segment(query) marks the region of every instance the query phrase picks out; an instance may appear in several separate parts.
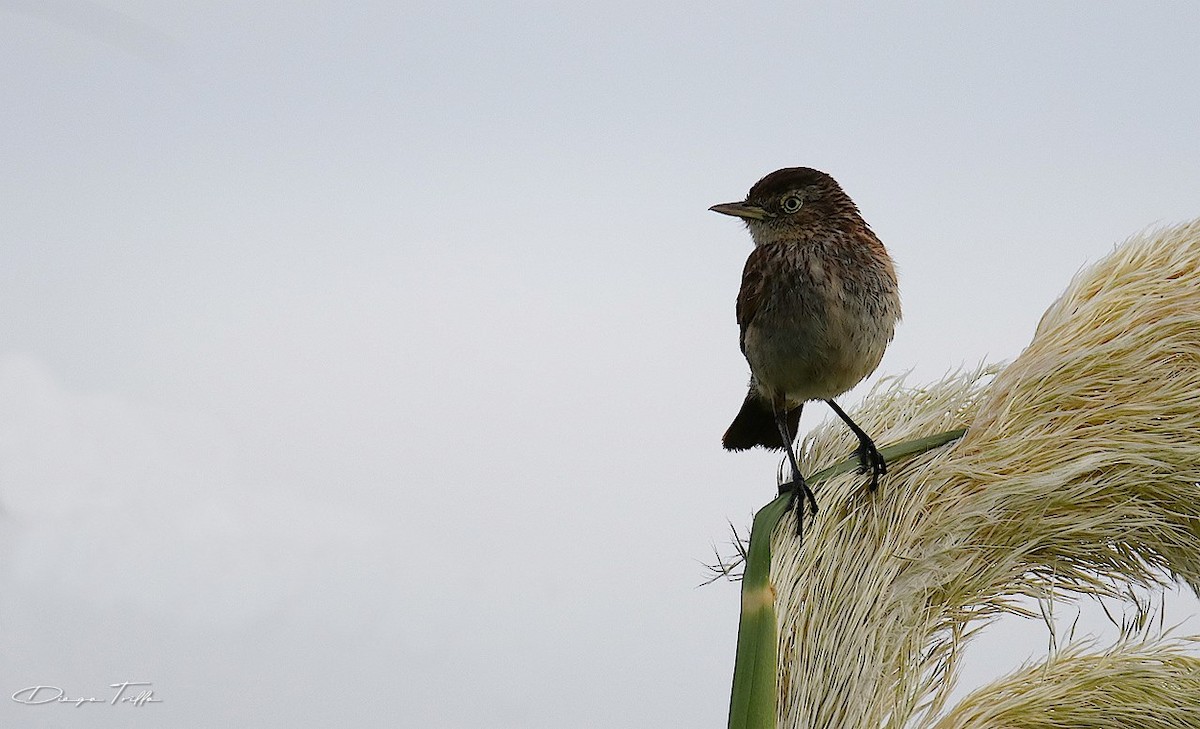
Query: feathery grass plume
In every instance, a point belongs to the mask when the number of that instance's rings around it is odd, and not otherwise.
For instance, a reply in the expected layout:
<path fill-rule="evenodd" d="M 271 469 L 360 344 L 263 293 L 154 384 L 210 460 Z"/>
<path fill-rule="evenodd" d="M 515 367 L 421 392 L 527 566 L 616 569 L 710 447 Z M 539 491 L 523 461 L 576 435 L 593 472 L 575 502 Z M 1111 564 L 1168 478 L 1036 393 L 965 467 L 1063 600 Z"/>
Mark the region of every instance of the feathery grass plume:
<path fill-rule="evenodd" d="M 1089 653 L 1090 645 L 1082 642 L 1052 656 L 1042 664 L 1027 666 L 970 694 L 936 725 L 936 729 L 981 729 L 987 726 L 1008 729 L 1129 729 L 1191 729 L 1200 724 L 1200 657 L 1188 652 L 1191 641 L 1160 640 L 1140 642 L 1122 640 L 1104 651 Z"/>
<path fill-rule="evenodd" d="M 1196 590 L 1200 579 L 1200 221 L 1129 239 L 1104 260 L 1081 272 L 1045 314 L 1029 347 L 1006 368 L 958 375 L 925 389 L 907 389 L 893 382 L 875 391 L 852 417 L 881 443 L 894 443 L 966 425 L 971 429 L 960 442 L 894 465 L 876 495 L 865 492 L 862 476 L 847 474 L 820 484 L 821 512 L 808 523 L 802 545 L 788 519 L 775 530 L 772 571 L 779 616 L 778 725 L 848 729 L 931 725 L 944 708 L 965 639 L 1001 612 L 1027 614 L 1017 603 L 1019 596 L 1121 596 L 1130 585 L 1157 585 L 1178 577 Z M 857 443 L 839 424 L 828 423 L 805 438 L 803 459 L 814 471 L 845 456 Z"/>

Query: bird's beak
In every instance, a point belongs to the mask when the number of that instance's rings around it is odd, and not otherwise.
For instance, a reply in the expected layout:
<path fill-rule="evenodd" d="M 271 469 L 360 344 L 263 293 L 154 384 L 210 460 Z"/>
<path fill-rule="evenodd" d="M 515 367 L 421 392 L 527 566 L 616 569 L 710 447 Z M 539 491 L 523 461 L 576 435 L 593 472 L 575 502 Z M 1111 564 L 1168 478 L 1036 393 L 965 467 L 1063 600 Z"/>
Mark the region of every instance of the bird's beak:
<path fill-rule="evenodd" d="M 750 205 L 744 202 L 735 202 L 715 205 L 709 208 L 712 211 L 748 220 L 763 220 L 773 216 L 761 207 Z"/>

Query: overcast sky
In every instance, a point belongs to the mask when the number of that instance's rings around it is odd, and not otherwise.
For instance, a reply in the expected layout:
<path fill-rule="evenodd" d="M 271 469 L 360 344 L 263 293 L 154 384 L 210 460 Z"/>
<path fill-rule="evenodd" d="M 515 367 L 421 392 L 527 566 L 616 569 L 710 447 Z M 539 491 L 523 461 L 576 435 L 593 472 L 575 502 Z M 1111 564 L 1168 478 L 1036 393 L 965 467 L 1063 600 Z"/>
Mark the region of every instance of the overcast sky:
<path fill-rule="evenodd" d="M 712 550 L 774 495 L 776 454 L 725 454 L 718 439 L 742 400 L 748 370 L 738 350 L 733 304 L 750 240 L 737 221 L 708 212 L 779 166 L 817 166 L 840 180 L 897 260 L 906 316 L 879 371 L 925 382 L 961 365 L 1016 357 L 1045 309 L 1078 269 L 1144 227 L 1200 217 L 1200 5 L 1131 3 L 829 3 L 109 2 L 0 0 L 0 604 L 0 725 L 18 727 L 724 727 L 739 605 L 736 584 L 700 587 Z M 1045 650 L 1046 628 L 1009 623 L 981 643 L 967 678 L 977 683 Z M 35 684 L 106 699 L 119 681 L 151 681 L 157 705 L 21 706 L 9 695 Z M 1168 602 L 1167 623 L 1187 619 L 1194 600 Z"/>

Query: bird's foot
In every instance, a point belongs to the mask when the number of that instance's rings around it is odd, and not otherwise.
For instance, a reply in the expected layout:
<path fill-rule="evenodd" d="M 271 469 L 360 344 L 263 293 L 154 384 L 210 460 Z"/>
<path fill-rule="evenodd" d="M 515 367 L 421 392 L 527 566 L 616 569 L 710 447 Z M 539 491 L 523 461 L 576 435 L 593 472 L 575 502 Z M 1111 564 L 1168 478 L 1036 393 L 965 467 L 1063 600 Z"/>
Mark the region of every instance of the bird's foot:
<path fill-rule="evenodd" d="M 805 480 L 800 474 L 794 472 L 792 481 L 779 485 L 779 495 L 790 493 L 788 509 L 795 511 L 797 527 L 796 531 L 797 537 L 802 537 L 804 517 L 806 507 L 811 507 L 811 513 L 815 516 L 818 510 L 815 496 Z"/>
<path fill-rule="evenodd" d="M 861 441 L 860 446 L 855 452 L 860 462 L 858 473 L 863 474 L 870 473 L 869 490 L 873 492 L 878 488 L 880 476 L 887 474 L 887 463 L 873 442 L 868 439 Z"/>

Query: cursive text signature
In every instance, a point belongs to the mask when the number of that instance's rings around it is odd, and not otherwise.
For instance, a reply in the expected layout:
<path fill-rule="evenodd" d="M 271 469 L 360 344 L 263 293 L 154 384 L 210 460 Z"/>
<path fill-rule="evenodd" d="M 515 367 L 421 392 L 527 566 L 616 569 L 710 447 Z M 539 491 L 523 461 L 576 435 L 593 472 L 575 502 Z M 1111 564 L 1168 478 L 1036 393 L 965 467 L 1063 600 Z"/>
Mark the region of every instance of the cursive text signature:
<path fill-rule="evenodd" d="M 78 708 L 85 704 L 96 703 L 113 705 L 124 704 L 140 707 L 150 703 L 161 703 L 162 699 L 156 698 L 152 689 L 146 688 L 152 686 L 151 682 L 137 682 L 127 681 L 110 685 L 109 688 L 115 690 L 109 699 L 92 696 L 69 697 L 63 689 L 55 686 L 45 685 L 28 686 L 12 693 L 12 700 L 18 703 L 29 705 L 62 704 L 72 704 Z"/>

